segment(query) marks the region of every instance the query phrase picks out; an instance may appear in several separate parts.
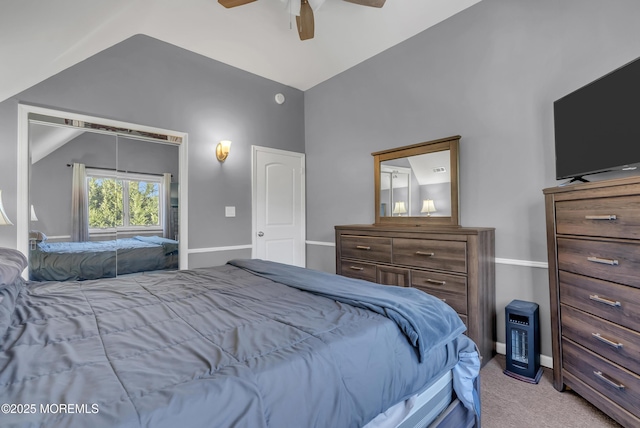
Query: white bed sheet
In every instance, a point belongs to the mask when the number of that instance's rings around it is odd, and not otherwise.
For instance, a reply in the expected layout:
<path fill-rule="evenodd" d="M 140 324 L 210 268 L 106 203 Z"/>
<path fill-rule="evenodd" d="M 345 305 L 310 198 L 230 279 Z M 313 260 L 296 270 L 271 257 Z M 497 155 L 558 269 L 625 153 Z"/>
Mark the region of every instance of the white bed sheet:
<path fill-rule="evenodd" d="M 394 428 L 402 426 L 408 422 L 416 412 L 424 406 L 432 406 L 424 416 L 420 418 L 421 422 L 420 426 L 426 426 L 438 416 L 449 404 L 453 395 L 453 372 L 451 370 L 446 372 L 430 386 L 424 391 L 398 403 L 379 415 L 362 428 Z M 444 394 L 445 398 L 437 398 L 442 396 L 443 388 L 449 392 Z"/>

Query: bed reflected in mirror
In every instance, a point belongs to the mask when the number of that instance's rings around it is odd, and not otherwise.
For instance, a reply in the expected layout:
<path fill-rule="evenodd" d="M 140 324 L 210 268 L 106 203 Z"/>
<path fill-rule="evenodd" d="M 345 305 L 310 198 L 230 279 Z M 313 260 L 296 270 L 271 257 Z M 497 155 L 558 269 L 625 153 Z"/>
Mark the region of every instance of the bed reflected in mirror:
<path fill-rule="evenodd" d="M 169 142 L 161 142 L 138 136 L 124 136 L 117 132 L 66 125 L 57 119 L 38 116 L 29 122 L 30 163 L 29 202 L 32 211 L 29 221 L 29 279 L 39 281 L 85 280 L 152 271 L 179 268 L 178 241 L 178 207 L 179 145 Z"/>

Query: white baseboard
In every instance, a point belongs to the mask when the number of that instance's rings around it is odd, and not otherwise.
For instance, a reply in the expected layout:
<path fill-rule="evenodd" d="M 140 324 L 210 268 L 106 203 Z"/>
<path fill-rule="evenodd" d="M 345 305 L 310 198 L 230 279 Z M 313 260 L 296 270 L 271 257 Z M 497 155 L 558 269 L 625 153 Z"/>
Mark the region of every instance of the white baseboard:
<path fill-rule="evenodd" d="M 540 358 L 540 365 L 551 369 L 553 368 L 553 358 L 549 356 L 543 355 L 541 353 Z M 497 353 L 502 355 L 506 355 L 506 343 L 496 342 L 496 351 Z"/>
<path fill-rule="evenodd" d="M 324 246 L 331 247 L 335 247 L 335 243 L 334 242 L 330 242 L 316 241 L 307 240 L 306 239 L 305 244 L 309 245 Z"/>
<path fill-rule="evenodd" d="M 254 247 L 250 244 L 245 245 L 228 246 L 220 247 L 215 247 L 203 248 L 189 249 L 187 254 L 206 253 L 213 252 L 230 251 L 234 251 L 247 249 L 251 249 Z"/>

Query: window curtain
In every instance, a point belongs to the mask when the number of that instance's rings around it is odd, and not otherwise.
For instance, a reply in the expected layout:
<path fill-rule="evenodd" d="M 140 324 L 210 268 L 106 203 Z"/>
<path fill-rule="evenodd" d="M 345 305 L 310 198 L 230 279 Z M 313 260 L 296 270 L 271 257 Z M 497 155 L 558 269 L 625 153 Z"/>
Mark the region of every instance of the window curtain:
<path fill-rule="evenodd" d="M 173 232 L 171 217 L 171 173 L 164 173 L 163 176 L 163 219 L 163 237 L 170 239 L 174 239 Z"/>
<path fill-rule="evenodd" d="M 75 163 L 73 165 L 72 192 L 72 198 L 71 217 L 72 221 L 71 238 L 73 242 L 80 242 L 89 241 L 88 208 L 88 194 L 85 164 Z"/>

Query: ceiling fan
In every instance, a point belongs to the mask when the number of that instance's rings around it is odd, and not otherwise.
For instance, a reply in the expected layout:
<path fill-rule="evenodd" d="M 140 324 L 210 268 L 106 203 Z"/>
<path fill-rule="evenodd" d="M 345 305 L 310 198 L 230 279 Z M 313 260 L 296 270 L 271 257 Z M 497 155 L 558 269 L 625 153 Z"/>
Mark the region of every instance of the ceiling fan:
<path fill-rule="evenodd" d="M 313 11 L 318 9 L 325 0 L 300 0 L 300 11 L 298 15 L 296 15 L 296 22 L 300 39 L 301 40 L 306 40 L 314 38 L 314 20 Z M 384 4 L 386 0 L 343 0 L 348 2 L 360 5 L 381 8 Z M 221 5 L 227 8 L 231 8 L 247 4 L 257 0 L 217 0 Z M 292 1 L 299 1 L 297 0 L 289 0 Z"/>

